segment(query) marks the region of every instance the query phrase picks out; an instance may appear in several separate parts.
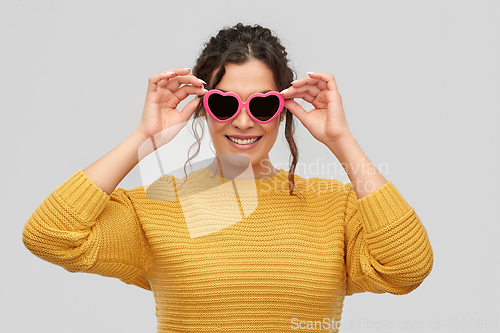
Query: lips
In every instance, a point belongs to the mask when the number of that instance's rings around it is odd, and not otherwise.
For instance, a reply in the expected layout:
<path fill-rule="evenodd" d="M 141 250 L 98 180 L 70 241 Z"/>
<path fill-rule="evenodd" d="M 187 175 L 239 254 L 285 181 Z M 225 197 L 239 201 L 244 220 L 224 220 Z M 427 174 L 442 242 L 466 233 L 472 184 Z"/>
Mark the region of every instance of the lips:
<path fill-rule="evenodd" d="M 253 148 L 260 144 L 259 143 L 262 136 L 258 137 L 254 136 L 253 138 L 258 138 L 257 140 L 251 143 L 239 143 L 232 141 L 226 134 L 226 138 L 227 140 L 229 145 L 233 147 L 233 148 L 242 151 L 255 149 Z"/>
<path fill-rule="evenodd" d="M 262 136 L 245 137 L 237 136 L 230 136 L 226 135 L 226 139 L 227 138 L 232 142 L 242 145 L 245 145 L 252 144 L 258 141 Z M 241 142 L 236 142 L 239 141 Z"/>
<path fill-rule="evenodd" d="M 257 137 L 262 137 L 260 136 L 250 136 L 234 135 L 226 135 L 226 137 L 236 138 L 237 139 L 244 140 L 253 139 Z"/>

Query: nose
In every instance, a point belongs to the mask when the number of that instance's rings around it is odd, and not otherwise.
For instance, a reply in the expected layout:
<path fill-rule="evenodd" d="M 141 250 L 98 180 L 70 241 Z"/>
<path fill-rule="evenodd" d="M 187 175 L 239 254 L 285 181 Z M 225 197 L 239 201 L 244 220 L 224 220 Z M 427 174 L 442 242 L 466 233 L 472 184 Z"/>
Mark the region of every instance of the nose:
<path fill-rule="evenodd" d="M 236 127 L 237 127 L 242 130 L 253 127 L 255 123 L 255 121 L 251 118 L 247 112 L 246 108 L 242 108 L 240 112 L 237 117 L 233 119 L 232 123 L 233 125 L 236 121 Z"/>

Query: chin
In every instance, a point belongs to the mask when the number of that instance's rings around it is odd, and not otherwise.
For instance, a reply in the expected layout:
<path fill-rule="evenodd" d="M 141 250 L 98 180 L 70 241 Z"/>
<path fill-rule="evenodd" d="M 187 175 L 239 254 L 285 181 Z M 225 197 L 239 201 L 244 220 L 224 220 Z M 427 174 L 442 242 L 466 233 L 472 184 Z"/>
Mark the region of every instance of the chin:
<path fill-rule="evenodd" d="M 221 160 L 225 162 L 229 163 L 235 166 L 243 167 L 247 167 L 248 165 L 252 163 L 253 164 L 251 160 L 246 154 L 238 153 L 224 153 L 219 155 Z"/>

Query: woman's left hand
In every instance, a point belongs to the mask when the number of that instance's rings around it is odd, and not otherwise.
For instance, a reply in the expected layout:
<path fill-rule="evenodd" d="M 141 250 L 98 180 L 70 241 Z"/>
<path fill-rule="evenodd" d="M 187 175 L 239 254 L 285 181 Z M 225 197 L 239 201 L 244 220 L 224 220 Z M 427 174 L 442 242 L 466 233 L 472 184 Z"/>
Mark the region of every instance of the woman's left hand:
<path fill-rule="evenodd" d="M 314 72 L 293 82 L 291 86 L 281 92 L 286 101 L 284 106 L 290 110 L 301 122 L 317 140 L 330 147 L 334 146 L 341 139 L 347 136 L 351 135 L 348 128 L 340 94 L 339 94 L 334 76 L 319 72 Z M 297 103 L 289 98 L 301 98 L 311 104 L 316 108 L 308 112 Z"/>

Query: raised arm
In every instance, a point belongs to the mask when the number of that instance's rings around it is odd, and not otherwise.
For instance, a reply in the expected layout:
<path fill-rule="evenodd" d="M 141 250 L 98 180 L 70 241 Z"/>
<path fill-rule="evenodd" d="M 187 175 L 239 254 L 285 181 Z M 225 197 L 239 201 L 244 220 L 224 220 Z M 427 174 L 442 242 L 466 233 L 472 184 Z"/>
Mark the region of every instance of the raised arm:
<path fill-rule="evenodd" d="M 149 78 L 146 100 L 140 126 L 120 144 L 104 156 L 83 170 L 79 170 L 51 193 L 37 208 L 24 225 L 22 238 L 25 246 L 33 253 L 43 259 L 60 266 L 71 272 L 85 272 L 118 278 L 127 283 L 150 289 L 147 274 L 151 261 L 150 248 L 128 191 L 116 187 L 141 159 L 162 145 L 168 143 L 185 125 L 198 104 L 197 98 L 188 103 L 180 113 L 175 109 L 179 103 L 191 94 L 204 94 L 203 83 L 189 73 L 189 69 L 175 69 L 159 73 Z"/>

